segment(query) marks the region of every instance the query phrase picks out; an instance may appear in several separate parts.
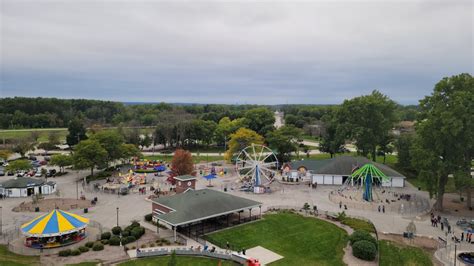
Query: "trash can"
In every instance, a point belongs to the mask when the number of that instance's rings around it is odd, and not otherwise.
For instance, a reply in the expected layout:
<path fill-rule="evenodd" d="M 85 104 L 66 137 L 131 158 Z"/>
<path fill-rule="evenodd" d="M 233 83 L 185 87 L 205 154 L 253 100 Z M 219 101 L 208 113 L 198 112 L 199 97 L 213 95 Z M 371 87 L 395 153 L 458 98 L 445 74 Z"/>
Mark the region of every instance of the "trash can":
<path fill-rule="evenodd" d="M 84 213 L 88 213 L 88 208 L 84 208 Z"/>
<path fill-rule="evenodd" d="M 94 201 L 97 202 L 98 200 L 98 198 L 96 197 L 94 197 Z"/>
<path fill-rule="evenodd" d="M 225 187 L 224 190 L 224 192 L 227 192 L 227 187 Z"/>
<path fill-rule="evenodd" d="M 35 207 L 35 212 L 39 212 L 40 208 L 39 207 Z"/>

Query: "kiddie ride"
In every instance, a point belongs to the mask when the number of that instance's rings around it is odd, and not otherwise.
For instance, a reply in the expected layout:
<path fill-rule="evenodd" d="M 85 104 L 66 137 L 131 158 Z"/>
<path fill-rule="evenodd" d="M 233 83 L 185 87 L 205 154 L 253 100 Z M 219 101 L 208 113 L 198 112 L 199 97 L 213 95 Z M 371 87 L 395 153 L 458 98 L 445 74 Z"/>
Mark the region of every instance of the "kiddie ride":
<path fill-rule="evenodd" d="M 146 184 L 146 175 L 144 174 L 136 174 L 131 169 L 128 173 L 128 174 L 122 176 L 121 172 L 120 174 L 119 172 L 119 177 L 121 177 L 121 183 L 126 185 L 130 188 L 132 187 Z"/>
<path fill-rule="evenodd" d="M 145 160 L 140 160 L 139 161 L 135 160 L 134 163 L 134 170 L 139 170 L 153 172 L 162 172 L 166 170 L 166 166 L 161 162 L 157 161 Z"/>

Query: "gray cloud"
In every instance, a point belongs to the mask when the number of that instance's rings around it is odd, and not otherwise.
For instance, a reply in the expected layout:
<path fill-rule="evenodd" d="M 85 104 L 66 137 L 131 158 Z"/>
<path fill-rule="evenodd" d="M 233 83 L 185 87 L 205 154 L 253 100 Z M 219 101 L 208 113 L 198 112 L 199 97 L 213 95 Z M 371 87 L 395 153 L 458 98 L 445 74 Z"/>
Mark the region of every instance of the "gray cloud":
<path fill-rule="evenodd" d="M 413 103 L 431 92 L 434 84 L 443 77 L 464 72 L 473 72 L 473 5 L 471 1 L 388 1 L 240 2 L 66 1 L 25 1 L 3 0 L 1 8 L 1 63 L 2 71 L 0 97 L 21 96 L 47 96 L 96 98 L 129 101 L 209 102 L 236 103 L 338 103 L 345 99 L 378 89 L 401 103 Z"/>

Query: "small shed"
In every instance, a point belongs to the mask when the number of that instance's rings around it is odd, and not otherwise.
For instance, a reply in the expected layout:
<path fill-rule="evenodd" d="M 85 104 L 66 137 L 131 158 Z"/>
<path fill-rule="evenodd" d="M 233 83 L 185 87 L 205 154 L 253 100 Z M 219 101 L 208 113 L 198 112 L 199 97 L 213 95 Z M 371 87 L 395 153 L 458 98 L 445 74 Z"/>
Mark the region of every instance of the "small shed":
<path fill-rule="evenodd" d="M 16 177 L 18 178 L 11 179 L 4 182 L 0 183 L 0 195 L 3 197 L 28 197 L 33 195 L 42 194 L 46 195 L 54 193 L 56 190 L 56 183 L 51 181 L 45 182 L 44 180 L 40 179 L 24 177 Z"/>

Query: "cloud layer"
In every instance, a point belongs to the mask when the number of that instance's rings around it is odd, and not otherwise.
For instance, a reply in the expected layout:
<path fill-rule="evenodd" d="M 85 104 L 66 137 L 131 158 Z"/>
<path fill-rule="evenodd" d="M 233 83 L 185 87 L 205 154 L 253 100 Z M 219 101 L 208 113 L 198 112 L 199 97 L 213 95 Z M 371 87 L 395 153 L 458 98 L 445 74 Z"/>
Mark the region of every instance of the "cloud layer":
<path fill-rule="evenodd" d="M 412 104 L 431 92 L 434 84 L 443 77 L 464 72 L 473 73 L 473 5 L 471 1 L 362 1 L 266 2 L 213 2 L 103 1 L 32 1 L 2 0 L 1 5 L 1 82 L 0 97 L 21 96 L 40 96 L 70 98 L 94 98 L 124 101 L 226 103 L 258 103 L 267 104 L 290 103 L 339 103 L 346 99 L 378 89 L 400 103 Z"/>

